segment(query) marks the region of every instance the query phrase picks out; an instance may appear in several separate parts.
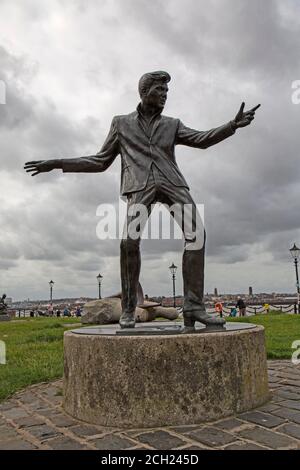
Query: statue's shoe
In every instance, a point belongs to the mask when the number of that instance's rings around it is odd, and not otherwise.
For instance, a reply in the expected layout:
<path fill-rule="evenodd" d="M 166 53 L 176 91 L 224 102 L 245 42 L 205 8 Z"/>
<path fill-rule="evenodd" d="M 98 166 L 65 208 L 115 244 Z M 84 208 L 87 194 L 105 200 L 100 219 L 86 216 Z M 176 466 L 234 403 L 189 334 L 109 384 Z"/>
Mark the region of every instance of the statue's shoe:
<path fill-rule="evenodd" d="M 119 323 L 122 329 L 127 328 L 134 328 L 135 326 L 135 317 L 134 312 L 123 312 L 120 318 Z"/>
<path fill-rule="evenodd" d="M 202 310 L 197 310 L 193 311 L 186 311 L 183 313 L 184 323 L 184 327 L 194 329 L 195 322 L 197 321 L 207 326 L 208 327 L 223 327 L 223 326 L 226 322 L 224 318 L 217 317 L 213 317 L 207 314 L 206 311 Z"/>

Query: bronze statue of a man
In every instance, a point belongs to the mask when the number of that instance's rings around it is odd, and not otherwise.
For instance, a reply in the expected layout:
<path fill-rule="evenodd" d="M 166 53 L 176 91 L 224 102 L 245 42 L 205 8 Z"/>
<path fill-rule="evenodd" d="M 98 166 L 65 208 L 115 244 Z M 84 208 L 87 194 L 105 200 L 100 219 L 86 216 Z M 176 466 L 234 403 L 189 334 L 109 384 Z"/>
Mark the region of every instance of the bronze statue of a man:
<path fill-rule="evenodd" d="M 154 203 L 161 202 L 170 205 L 179 204 L 182 209 L 182 229 L 185 240 L 182 266 L 184 290 L 184 304 L 183 311 L 185 330 L 193 330 L 196 321 L 209 325 L 221 325 L 225 322 L 223 318 L 215 318 L 207 315 L 203 301 L 205 233 L 200 247 L 193 247 L 197 216 L 197 208 L 189 192 L 189 188 L 176 163 L 174 150 L 176 145 L 183 145 L 203 149 L 218 143 L 235 133 L 236 129 L 249 125 L 254 118 L 255 112 L 259 105 L 244 113 L 244 102 L 235 118 L 222 126 L 206 131 L 198 131 L 187 127 L 178 119 L 162 115 L 168 92 L 168 84 L 171 78 L 167 72 L 158 71 L 144 74 L 139 81 L 139 92 L 141 100 L 136 110 L 129 114 L 114 117 L 106 140 L 102 148 L 97 154 L 78 158 L 32 161 L 26 163 L 25 169 L 33 175 L 61 168 L 63 172 L 104 172 L 120 153 L 122 168 L 121 175 L 121 194 L 127 197 L 127 228 L 133 220 L 131 208 L 136 204 L 143 204 L 146 208 L 149 216 Z M 140 237 L 133 237 L 129 229 L 121 242 L 122 315 L 119 323 L 122 328 L 131 328 L 135 326 L 134 314 L 137 303 L 137 290 L 141 265 L 140 252 Z M 184 206 L 192 206 L 192 217 L 191 230 L 186 230 L 184 223 Z"/>

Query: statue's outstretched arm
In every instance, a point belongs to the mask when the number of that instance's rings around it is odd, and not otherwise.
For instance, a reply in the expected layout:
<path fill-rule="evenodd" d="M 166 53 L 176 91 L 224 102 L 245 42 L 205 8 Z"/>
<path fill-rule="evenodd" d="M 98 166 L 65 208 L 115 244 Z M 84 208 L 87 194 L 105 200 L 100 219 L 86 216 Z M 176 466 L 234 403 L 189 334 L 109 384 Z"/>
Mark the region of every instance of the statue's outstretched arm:
<path fill-rule="evenodd" d="M 110 131 L 102 148 L 97 154 L 78 158 L 56 159 L 32 161 L 26 163 L 24 167 L 27 172 L 34 176 L 40 173 L 48 172 L 54 169 L 61 169 L 65 172 L 101 172 L 106 170 L 112 163 L 118 154 L 119 150 L 118 136 L 116 126 L 115 119 L 113 119 L 111 126 Z"/>
<path fill-rule="evenodd" d="M 239 111 L 234 119 L 226 124 L 210 130 L 208 131 L 200 131 L 186 127 L 179 121 L 176 140 L 176 144 L 180 145 L 184 145 L 197 148 L 202 148 L 204 149 L 220 142 L 230 136 L 234 134 L 237 128 L 246 127 L 251 123 L 255 116 L 255 111 L 261 106 L 258 105 L 248 111 L 244 112 L 245 103 L 242 103 Z"/>

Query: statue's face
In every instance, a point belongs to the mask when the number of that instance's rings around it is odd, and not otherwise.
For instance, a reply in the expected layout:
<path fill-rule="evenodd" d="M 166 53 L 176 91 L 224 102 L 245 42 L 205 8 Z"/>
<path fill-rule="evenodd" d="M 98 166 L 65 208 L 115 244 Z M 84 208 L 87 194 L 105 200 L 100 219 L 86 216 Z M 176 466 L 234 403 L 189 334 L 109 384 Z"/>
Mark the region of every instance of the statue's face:
<path fill-rule="evenodd" d="M 168 85 L 166 83 L 162 83 L 158 82 L 153 84 L 146 95 L 144 96 L 142 100 L 144 104 L 161 110 L 164 108 L 167 98 L 168 89 Z"/>

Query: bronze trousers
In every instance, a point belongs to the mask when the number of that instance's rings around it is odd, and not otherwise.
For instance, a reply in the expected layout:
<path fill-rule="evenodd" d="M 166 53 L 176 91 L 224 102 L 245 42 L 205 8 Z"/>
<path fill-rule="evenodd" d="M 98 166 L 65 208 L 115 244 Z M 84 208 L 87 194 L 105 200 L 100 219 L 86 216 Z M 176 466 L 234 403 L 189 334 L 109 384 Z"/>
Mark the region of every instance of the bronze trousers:
<path fill-rule="evenodd" d="M 120 248 L 121 252 L 120 260 L 121 264 L 122 306 L 122 312 L 134 312 L 137 304 L 137 290 L 141 265 L 140 242 L 145 223 L 150 215 L 154 204 L 158 202 L 165 204 L 168 209 L 176 204 L 177 215 L 170 209 L 170 213 L 180 226 L 185 239 L 182 266 L 184 294 L 184 306 L 183 311 L 206 310 L 203 301 L 204 277 L 205 232 L 203 222 L 187 187 L 174 186 L 159 169 L 153 163 L 146 187 L 141 191 L 130 193 L 127 197 L 127 214 Z M 137 213 L 140 217 L 139 204 L 145 209 L 146 216 L 137 223 Z"/>

